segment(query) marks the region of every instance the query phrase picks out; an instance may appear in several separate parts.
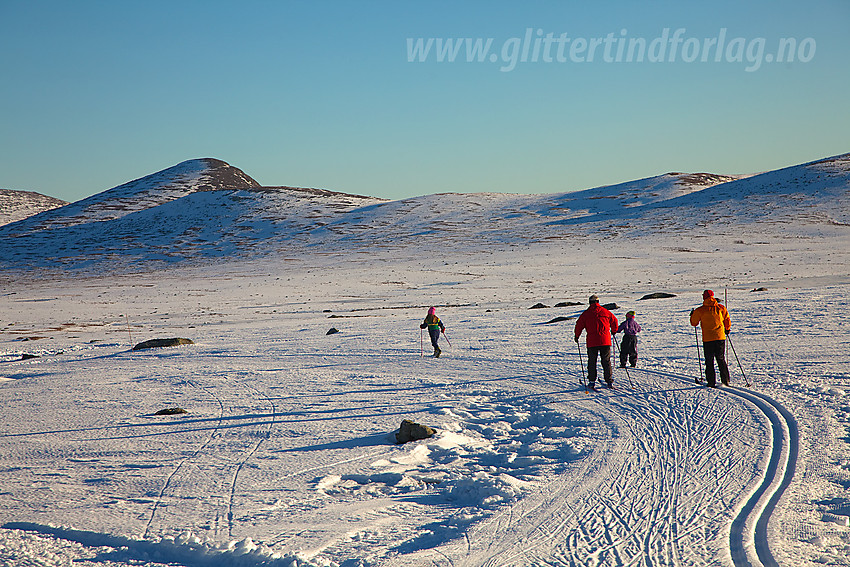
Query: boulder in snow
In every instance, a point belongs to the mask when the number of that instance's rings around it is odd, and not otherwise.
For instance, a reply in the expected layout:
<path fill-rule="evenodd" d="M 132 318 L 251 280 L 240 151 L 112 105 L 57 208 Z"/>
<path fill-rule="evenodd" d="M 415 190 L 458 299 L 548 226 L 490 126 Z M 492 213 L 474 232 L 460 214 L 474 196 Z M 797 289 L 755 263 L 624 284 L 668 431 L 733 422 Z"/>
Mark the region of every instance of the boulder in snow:
<path fill-rule="evenodd" d="M 395 435 L 397 444 L 401 444 L 416 440 L 426 439 L 432 437 L 436 432 L 436 430 L 428 426 L 424 426 L 407 419 L 403 420 L 399 429 Z"/>
<path fill-rule="evenodd" d="M 542 324 L 549 324 L 556 323 L 569 320 L 572 318 L 570 317 L 558 316 Z"/>
<path fill-rule="evenodd" d="M 661 292 L 654 292 L 656 293 L 651 293 L 643 296 L 639 299 L 641 300 L 656 299 L 660 299 L 676 297 L 676 295 L 671 293 Z"/>
<path fill-rule="evenodd" d="M 138 350 L 154 348 L 170 347 L 191 344 L 195 344 L 192 340 L 184 338 L 169 338 L 165 339 L 153 339 L 139 343 L 133 347 L 133 350 Z"/>
<path fill-rule="evenodd" d="M 850 526 L 850 518 L 849 516 L 830 513 L 824 513 L 822 517 L 823 522 L 833 523 L 842 526 L 846 527 Z"/>
<path fill-rule="evenodd" d="M 176 407 L 168 408 L 157 411 L 154 415 L 174 415 L 185 414 L 189 412 L 182 408 Z"/>

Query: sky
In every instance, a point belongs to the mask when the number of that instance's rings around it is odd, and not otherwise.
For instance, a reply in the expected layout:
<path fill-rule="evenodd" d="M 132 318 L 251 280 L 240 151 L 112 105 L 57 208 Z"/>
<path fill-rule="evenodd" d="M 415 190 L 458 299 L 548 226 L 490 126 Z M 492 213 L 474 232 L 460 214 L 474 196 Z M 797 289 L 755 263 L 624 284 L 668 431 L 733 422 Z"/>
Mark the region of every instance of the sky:
<path fill-rule="evenodd" d="M 850 113 L 847 109 L 850 3 L 845 0 L 720 2 L 543 1 L 531 2 L 157 1 L 1 1 L 0 15 L 0 188 L 36 191 L 72 202 L 192 158 L 214 157 L 235 165 L 264 185 L 313 187 L 393 199 L 444 192 L 556 193 L 613 184 L 674 171 L 750 174 L 850 152 Z"/>

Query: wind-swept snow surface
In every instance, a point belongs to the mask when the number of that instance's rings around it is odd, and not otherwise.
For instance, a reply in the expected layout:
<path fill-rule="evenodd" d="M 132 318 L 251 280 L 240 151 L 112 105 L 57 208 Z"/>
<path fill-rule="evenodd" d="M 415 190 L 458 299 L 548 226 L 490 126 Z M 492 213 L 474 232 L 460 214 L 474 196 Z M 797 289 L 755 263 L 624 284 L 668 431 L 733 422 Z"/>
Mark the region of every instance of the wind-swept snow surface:
<path fill-rule="evenodd" d="M 756 524 L 762 520 L 769 553 L 782 564 L 814 565 L 821 556 L 840 562 L 846 541 L 848 458 L 846 435 L 847 337 L 831 327 L 848 316 L 846 284 L 783 288 L 757 293 L 740 287 L 729 290 L 736 345 L 754 392 L 739 390 L 743 380 L 733 361 L 734 388 L 710 391 L 693 383 L 699 373 L 688 310 L 699 302 L 699 290 L 679 290 L 676 299 L 639 302 L 631 290 L 609 291 L 603 298 L 637 309 L 644 328 L 638 369 L 617 372 L 617 390 L 588 395 L 579 384 L 582 372 L 570 322 L 545 325 L 553 315 L 576 316 L 581 307 L 529 311 L 532 299 L 583 299 L 585 287 L 576 281 L 552 293 L 553 280 L 517 287 L 503 283 L 510 257 L 456 268 L 401 261 L 394 263 L 396 284 L 380 278 L 378 260 L 291 262 L 188 272 L 4 288 L 5 361 L 2 365 L 2 542 L 6 561 L 75 558 L 82 565 L 178 564 L 193 565 L 335 564 L 576 565 L 731 565 L 735 544 L 749 557 L 759 558 Z M 420 356 L 418 324 L 429 304 L 457 305 L 438 308 L 451 342 L 440 359 Z M 434 438 L 397 447 L 391 435 L 405 417 L 438 429 Z M 130 344 L 156 336 L 187 336 L 197 344 L 171 349 L 132 352 Z M 799 451 L 794 476 L 775 509 L 765 504 L 784 482 L 789 450 Z M 157 410 L 180 406 L 189 414 L 156 417 Z M 477 288 L 499 291 L 499 299 L 480 299 Z M 544 270 L 532 265 L 512 272 L 519 277 Z M 776 434 L 799 429 L 800 440 Z M 324 335 L 332 324 L 342 332 Z"/>
<path fill-rule="evenodd" d="M 215 263 L 192 263 L 191 247 L 176 247 L 172 266 L 151 272 L 148 258 L 133 272 L 85 274 L 101 237 L 94 233 L 87 253 L 69 259 L 68 271 L 22 270 L 23 261 L 3 273 L 0 304 L 0 565 L 156 566 L 617 565 L 847 565 L 850 542 L 850 373 L 847 184 L 843 158 L 682 192 L 659 202 L 591 210 L 582 196 L 437 195 L 406 201 L 355 205 L 359 197 L 308 191 L 302 204 L 318 218 L 287 217 L 289 245 L 277 231 L 286 209 L 264 209 L 272 245 L 242 260 L 214 255 Z M 587 352 L 572 341 L 574 322 L 592 292 L 617 305 L 617 318 L 633 308 L 641 325 L 638 368 L 615 369 L 616 389 L 587 394 L 581 384 Z M 707 287 L 728 303 L 733 322 L 732 387 L 711 389 L 699 385 L 698 342 L 687 316 Z M 441 359 L 432 358 L 419 324 L 431 304 L 447 326 Z M 404 418 L 436 428 L 435 437 L 397 446 L 393 435 Z M 131 350 L 144 339 L 186 337 L 196 344 L 156 350 Z M 34 229 L 18 243 L 56 247 L 49 230 Z M 569 198 L 581 201 L 587 220 L 551 211 Z M 210 191 L 209 219 L 222 219 L 217 194 Z M 787 206 L 773 205 L 766 192 L 775 185 Z M 639 300 L 653 290 L 676 294 L 668 299 Z M 201 223 L 199 230 L 214 237 L 224 232 Z M 188 413 L 157 416 L 159 410 L 178 407 Z"/>

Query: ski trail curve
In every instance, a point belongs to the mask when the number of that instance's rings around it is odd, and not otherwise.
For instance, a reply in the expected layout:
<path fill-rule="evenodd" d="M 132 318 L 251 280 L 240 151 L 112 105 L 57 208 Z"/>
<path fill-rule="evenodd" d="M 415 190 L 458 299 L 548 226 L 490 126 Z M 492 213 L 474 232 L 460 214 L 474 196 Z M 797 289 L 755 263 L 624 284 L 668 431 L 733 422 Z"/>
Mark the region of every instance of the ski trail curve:
<path fill-rule="evenodd" d="M 749 401 L 763 411 L 770 421 L 772 437 L 772 452 L 763 482 L 743 505 L 731 528 L 730 535 L 730 549 L 733 561 L 737 567 L 752 566 L 779 567 L 770 549 L 768 539 L 768 526 L 770 517 L 784 491 L 790 484 L 795 471 L 798 454 L 798 433 L 795 418 L 783 406 L 768 396 L 759 393 L 733 388 L 730 392 Z"/>
<path fill-rule="evenodd" d="M 730 527 L 729 545 L 732 561 L 736 567 L 779 567 L 770 549 L 768 538 L 768 528 L 770 517 L 783 493 L 791 483 L 795 472 L 799 449 L 799 437 L 796 418 L 777 401 L 765 394 L 737 387 L 725 387 L 722 391 L 746 400 L 764 414 L 770 425 L 771 451 L 761 482 L 755 486 L 747 499 L 741 503 L 740 508 Z M 652 370 L 644 370 L 651 374 L 690 381 L 690 378 L 672 373 Z"/>
<path fill-rule="evenodd" d="M 444 558 L 428 557 L 438 564 L 445 564 L 448 556 L 456 566 L 560 565 L 569 567 L 639 565 L 646 567 L 685 565 L 717 565 L 720 558 L 729 556 L 730 525 L 737 517 L 746 517 L 745 525 L 758 524 L 763 535 L 751 547 L 765 555 L 769 508 L 741 505 L 742 489 L 755 486 L 754 493 L 765 484 L 765 471 L 758 464 L 774 457 L 775 447 L 765 441 L 765 430 L 779 428 L 784 420 L 771 421 L 763 408 L 742 395 L 734 402 L 721 391 L 694 386 L 690 377 L 659 372 L 633 390 L 603 390 L 590 395 L 563 385 L 579 383 L 577 377 L 568 377 L 557 386 L 549 375 L 535 386 L 542 394 L 548 388 L 547 407 L 567 415 L 591 416 L 598 433 L 595 449 L 563 474 L 553 478 L 538 493 L 526 496 L 509 509 L 470 529 L 466 541 L 441 548 Z M 533 389 L 533 381 L 524 381 Z"/>

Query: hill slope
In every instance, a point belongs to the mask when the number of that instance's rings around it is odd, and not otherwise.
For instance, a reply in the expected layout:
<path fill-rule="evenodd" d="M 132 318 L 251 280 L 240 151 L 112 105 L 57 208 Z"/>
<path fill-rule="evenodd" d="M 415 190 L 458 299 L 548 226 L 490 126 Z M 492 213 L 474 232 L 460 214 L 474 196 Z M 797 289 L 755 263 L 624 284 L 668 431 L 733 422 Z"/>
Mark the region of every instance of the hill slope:
<path fill-rule="evenodd" d="M 845 235 L 850 216 L 850 154 L 748 177 L 675 173 L 577 192 L 546 195 L 444 193 L 392 201 L 320 190 L 261 186 L 239 169 L 215 159 L 192 160 L 79 201 L 0 228 L 0 245 L 6 267 L 19 268 L 63 265 L 72 269 L 121 269 L 141 263 L 243 257 L 279 253 L 291 254 L 308 249 L 332 254 L 404 246 L 512 246 L 581 238 L 640 238 L 649 234 L 693 234 L 723 232 L 740 236 L 755 232 L 779 233 L 791 222 L 811 236 Z"/>
<path fill-rule="evenodd" d="M 186 161 L 165 170 L 127 183 L 77 202 L 0 228 L 0 243 L 7 265 L 18 267 L 37 267 L 61 265 L 71 269 L 89 268 L 101 270 L 136 265 L 140 262 L 174 262 L 197 257 L 235 256 L 250 251 L 256 244 L 269 239 L 276 233 L 294 234 L 320 224 L 338 212 L 365 203 L 375 203 L 379 200 L 318 190 L 283 187 L 262 187 L 242 171 L 219 160 L 207 158 Z"/>
<path fill-rule="evenodd" d="M 45 211 L 64 206 L 68 204 L 66 201 L 47 196 L 36 192 L 0 189 L 0 226 L 21 220 Z"/>

